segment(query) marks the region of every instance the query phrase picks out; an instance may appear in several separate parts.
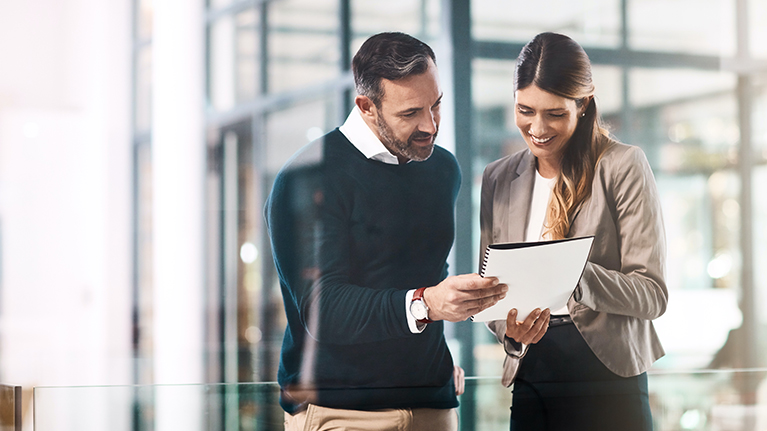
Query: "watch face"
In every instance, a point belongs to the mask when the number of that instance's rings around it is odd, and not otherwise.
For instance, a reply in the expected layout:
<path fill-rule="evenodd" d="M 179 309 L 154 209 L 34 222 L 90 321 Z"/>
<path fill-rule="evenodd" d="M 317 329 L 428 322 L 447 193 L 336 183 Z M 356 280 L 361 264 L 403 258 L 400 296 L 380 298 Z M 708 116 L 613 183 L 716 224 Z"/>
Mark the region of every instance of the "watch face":
<path fill-rule="evenodd" d="M 410 311 L 413 316 L 417 320 L 423 320 L 428 318 L 428 311 L 425 304 L 422 300 L 418 300 L 411 302 Z"/>

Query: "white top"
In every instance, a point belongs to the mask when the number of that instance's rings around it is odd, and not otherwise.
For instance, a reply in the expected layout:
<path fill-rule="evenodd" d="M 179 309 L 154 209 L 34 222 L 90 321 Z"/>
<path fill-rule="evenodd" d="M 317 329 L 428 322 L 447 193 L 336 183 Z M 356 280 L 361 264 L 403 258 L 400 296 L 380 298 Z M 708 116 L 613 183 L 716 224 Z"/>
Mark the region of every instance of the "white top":
<path fill-rule="evenodd" d="M 543 234 L 544 225 L 546 220 L 546 215 L 552 191 L 556 181 L 556 177 L 550 179 L 544 178 L 536 169 L 535 176 L 535 180 L 528 224 L 526 234 L 526 242 L 532 242 L 539 241 L 544 239 Z"/>
<path fill-rule="evenodd" d="M 543 177 L 536 168 L 536 176 L 534 186 L 529 219 L 526 235 L 526 242 L 531 242 L 549 239 L 543 236 L 543 232 L 545 227 L 546 215 L 549 205 L 553 188 L 556 182 L 556 177 L 549 179 Z M 551 310 L 551 315 L 568 315 L 569 312 L 566 305 L 558 310 Z"/>
<path fill-rule="evenodd" d="M 398 158 L 388 150 L 363 119 L 358 107 L 355 106 L 339 130 L 354 146 L 358 150 L 369 159 L 376 160 L 385 163 L 399 165 Z M 416 289 L 412 289 L 407 292 L 405 299 L 405 308 L 408 326 L 412 333 L 421 333 L 425 328 L 426 324 L 418 324 L 417 320 L 411 314 L 409 309 L 412 298 Z"/>

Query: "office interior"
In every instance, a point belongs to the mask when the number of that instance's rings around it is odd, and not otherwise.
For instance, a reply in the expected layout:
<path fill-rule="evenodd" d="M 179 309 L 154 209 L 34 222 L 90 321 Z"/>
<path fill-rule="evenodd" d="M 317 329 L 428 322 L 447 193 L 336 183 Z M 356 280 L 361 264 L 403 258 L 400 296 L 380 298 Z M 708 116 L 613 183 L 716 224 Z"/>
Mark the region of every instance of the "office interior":
<path fill-rule="evenodd" d="M 546 30 L 567 34 L 583 45 L 593 64 L 597 103 L 613 134 L 623 142 L 641 147 L 648 156 L 660 191 L 668 246 L 669 309 L 655 324 L 667 353 L 650 371 L 650 394 L 656 430 L 767 430 L 767 130 L 767 2 L 760 0 L 393 0 L 383 2 L 364 0 L 34 0 L 0 3 L 0 382 L 22 385 L 24 430 L 282 430 L 275 381 L 285 316 L 263 217 L 263 204 L 277 170 L 297 149 L 341 124 L 354 103 L 350 58 L 368 36 L 383 31 L 404 31 L 434 47 L 445 97 L 438 144 L 455 153 L 464 177 L 456 211 L 457 231 L 450 263 L 452 274 L 477 272 L 479 188 L 484 165 L 526 146 L 513 122 L 513 75 L 516 54 L 536 34 Z M 468 376 L 467 391 L 461 398 L 461 430 L 507 430 L 510 393 L 498 378 L 504 352 L 483 325 L 464 322 L 445 326 L 451 351 Z"/>

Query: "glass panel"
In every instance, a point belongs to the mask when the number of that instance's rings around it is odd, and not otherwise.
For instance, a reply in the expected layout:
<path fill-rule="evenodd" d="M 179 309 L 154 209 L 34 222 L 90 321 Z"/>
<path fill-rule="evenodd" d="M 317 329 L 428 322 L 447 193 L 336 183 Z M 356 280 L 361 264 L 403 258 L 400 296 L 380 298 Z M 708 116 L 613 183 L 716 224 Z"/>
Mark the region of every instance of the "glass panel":
<path fill-rule="evenodd" d="M 630 99 L 634 108 L 660 104 L 670 102 L 682 101 L 696 97 L 719 94 L 725 92 L 734 91 L 736 84 L 736 75 L 729 73 L 682 69 L 632 69 L 630 75 Z M 712 108 L 719 112 L 715 105 L 704 107 L 697 105 L 701 115 Z M 732 105 L 727 108 L 732 116 Z"/>
<path fill-rule="evenodd" d="M 302 147 L 338 126 L 337 112 L 339 108 L 334 97 L 323 99 L 306 101 L 283 110 L 269 113 L 265 119 L 264 145 L 265 150 L 262 175 L 266 178 L 264 186 L 264 195 L 258 203 L 260 209 L 271 187 L 272 182 L 278 171 L 291 156 Z M 261 353 L 272 365 L 273 370 L 259 370 L 264 375 L 276 376 L 276 364 L 278 363 L 286 321 L 279 281 L 273 263 L 265 225 L 261 224 L 261 235 L 264 239 L 263 246 L 264 271 L 261 285 L 264 291 L 262 294 L 264 311 L 268 309 L 268 318 L 261 345 L 266 351 Z M 264 211 L 260 210 L 257 214 L 262 215 Z"/>
<path fill-rule="evenodd" d="M 439 0 L 394 0 L 383 2 L 373 2 L 365 0 L 352 0 L 353 22 L 353 32 L 355 36 L 352 46 L 352 52 L 356 52 L 360 45 L 371 35 L 387 31 L 400 31 L 411 35 L 431 45 L 435 49 L 434 43 L 440 32 L 440 13 L 441 9 Z"/>
<path fill-rule="evenodd" d="M 266 170 L 269 176 L 273 177 L 288 159 L 297 151 L 308 143 L 318 138 L 340 125 L 332 123 L 337 120 L 335 114 L 337 107 L 332 98 L 324 99 L 305 102 L 287 109 L 270 113 L 266 119 Z"/>
<path fill-rule="evenodd" d="M 303 87 L 333 78 L 337 75 L 340 69 L 340 45 L 338 33 L 339 22 L 337 2 L 329 0 L 287 0 L 269 3 L 269 75 L 268 84 L 269 92 L 279 92 Z"/>
<path fill-rule="evenodd" d="M 250 9 L 239 14 L 235 18 L 235 35 L 236 97 L 238 103 L 255 99 L 260 91 L 260 81 L 261 71 L 259 66 L 261 53 L 260 46 L 260 16 L 255 9 Z"/>
<path fill-rule="evenodd" d="M 655 364 L 656 368 L 682 369 L 733 366 L 725 360 L 733 347 L 728 340 L 731 331 L 742 326 L 742 315 L 738 303 L 740 280 L 739 247 L 739 220 L 738 201 L 739 183 L 734 171 L 718 171 L 710 174 L 702 173 L 667 175 L 659 172 L 656 176 L 660 193 L 667 238 L 667 285 L 670 290 L 667 312 L 654 323 L 667 355 Z M 703 322 L 690 317 L 699 315 L 701 310 L 716 310 L 717 318 Z"/>
<path fill-rule="evenodd" d="M 736 77 L 727 73 L 681 70 L 637 69 L 630 72 L 630 99 L 633 105 L 631 120 L 632 133 L 625 134 L 627 142 L 642 147 L 655 170 L 663 207 L 668 247 L 667 283 L 671 291 L 668 312 L 655 323 L 668 354 L 655 366 L 662 368 L 728 366 L 725 359 L 731 352 L 730 331 L 740 327 L 743 318 L 738 303 L 740 284 L 740 184 L 734 168 L 737 162 L 739 134 L 737 118 L 737 102 L 734 95 Z M 482 170 L 486 163 L 526 147 L 514 125 L 512 87 L 513 61 L 474 60 L 473 88 L 475 108 L 474 127 L 477 138 L 475 161 L 475 197 Z M 608 122 L 621 125 L 622 72 L 620 68 L 593 66 L 597 99 Z M 477 334 L 475 352 L 479 372 L 497 360 L 483 343 L 495 343 L 490 338 Z M 690 318 L 701 310 L 717 308 L 717 319 L 702 323 Z M 763 109 L 763 100 L 757 96 L 756 111 Z M 474 200 L 476 214 L 479 203 L 478 195 Z M 762 122 L 755 120 L 755 126 L 759 131 Z M 755 136 L 764 136 L 765 132 L 757 131 Z"/>
<path fill-rule="evenodd" d="M 620 0 L 592 0 L 585 2 L 575 2 L 569 1 L 549 2 L 545 8 L 539 3 L 520 0 L 473 0 L 472 5 L 473 37 L 480 40 L 507 41 L 526 43 L 539 32 L 552 31 L 567 34 L 584 46 L 617 47 L 620 43 Z"/>
<path fill-rule="evenodd" d="M 224 16 L 212 24 L 210 31 L 209 86 L 209 102 L 215 110 L 229 110 L 235 105 L 235 22 L 233 16 Z"/>
<path fill-rule="evenodd" d="M 767 387 L 764 370 L 743 372 L 701 370 L 696 372 L 658 373 L 649 375 L 650 402 L 653 415 L 654 430 L 758 430 L 764 428 L 767 418 Z"/>
<path fill-rule="evenodd" d="M 153 416 L 155 430 L 182 430 L 187 429 L 216 431 L 221 429 L 266 430 L 282 430 L 283 413 L 278 403 L 279 387 L 274 383 L 244 383 L 239 384 L 201 384 L 179 385 L 51 387 L 38 387 L 34 389 L 34 422 L 36 431 L 98 431 L 107 430 L 120 431 L 147 430 L 142 426 L 131 423 L 134 414 Z"/>
<path fill-rule="evenodd" d="M 92 431 L 108 429 L 116 431 L 142 429 L 131 426 L 130 413 L 152 411 L 158 429 L 192 429 L 207 431 L 226 429 L 282 430 L 284 413 L 278 405 L 279 387 L 274 383 L 213 384 L 128 386 L 39 387 L 34 389 L 34 419 L 36 431 Z M 693 370 L 683 372 L 648 372 L 649 395 L 655 431 L 693 430 L 700 431 L 743 430 L 762 430 L 767 422 L 767 369 L 731 371 Z M 509 409 L 512 397 L 510 389 L 502 386 L 498 377 L 474 378 L 466 379 L 466 393 L 460 397 L 459 415 L 462 419 L 471 418 L 470 428 L 485 431 L 504 431 L 509 429 Z M 236 410 L 236 405 L 248 405 L 248 409 Z M 474 405 L 474 413 L 465 409 Z"/>
<path fill-rule="evenodd" d="M 740 183 L 734 167 L 737 162 L 739 136 L 737 102 L 734 95 L 735 77 L 725 73 L 684 70 L 653 70 L 637 69 L 630 72 L 631 91 L 630 96 L 633 106 L 630 142 L 643 148 L 655 170 L 662 205 L 667 238 L 667 284 L 670 292 L 668 308 L 665 315 L 654 322 L 667 354 L 654 366 L 658 368 L 723 367 L 733 366 L 731 359 L 733 344 L 731 332 L 742 325 L 742 314 L 738 304 L 741 271 L 740 254 Z M 705 322 L 690 319 L 702 309 L 717 309 L 717 319 Z"/>
<path fill-rule="evenodd" d="M 259 33 L 260 19 L 256 9 L 250 8 L 234 16 L 225 16 L 213 23 L 210 29 L 210 62 L 209 66 L 210 74 L 210 102 L 215 110 L 227 110 L 232 108 L 238 103 L 255 99 L 260 90 L 260 52 Z"/>
<path fill-rule="evenodd" d="M 728 56 L 734 56 L 736 51 L 735 14 L 735 0 L 633 0 L 628 2 L 629 38 L 629 47 L 636 50 L 689 53 Z"/>
<path fill-rule="evenodd" d="M 136 68 L 135 97 L 134 113 L 135 128 L 137 133 L 146 133 L 150 131 L 152 119 L 152 106 L 151 102 L 152 92 L 152 48 L 151 44 L 146 44 L 140 48 L 136 60 Z"/>

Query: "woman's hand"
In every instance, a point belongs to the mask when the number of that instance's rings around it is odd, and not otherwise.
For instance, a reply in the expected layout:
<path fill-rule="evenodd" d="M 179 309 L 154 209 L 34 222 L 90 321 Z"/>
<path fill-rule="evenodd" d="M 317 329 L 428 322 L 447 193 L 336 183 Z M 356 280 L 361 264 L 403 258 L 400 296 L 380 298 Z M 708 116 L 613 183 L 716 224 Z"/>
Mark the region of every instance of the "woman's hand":
<path fill-rule="evenodd" d="M 460 367 L 454 365 L 454 370 L 453 375 L 455 386 L 455 391 L 457 396 L 462 395 L 465 390 L 465 377 L 464 370 Z"/>
<path fill-rule="evenodd" d="M 506 330 L 506 336 L 514 340 L 519 343 L 526 344 L 534 344 L 541 340 L 548 328 L 550 317 L 550 311 L 548 308 L 544 310 L 536 309 L 528 315 L 526 319 L 521 322 L 517 320 L 517 309 L 512 309 L 507 313 Z"/>

